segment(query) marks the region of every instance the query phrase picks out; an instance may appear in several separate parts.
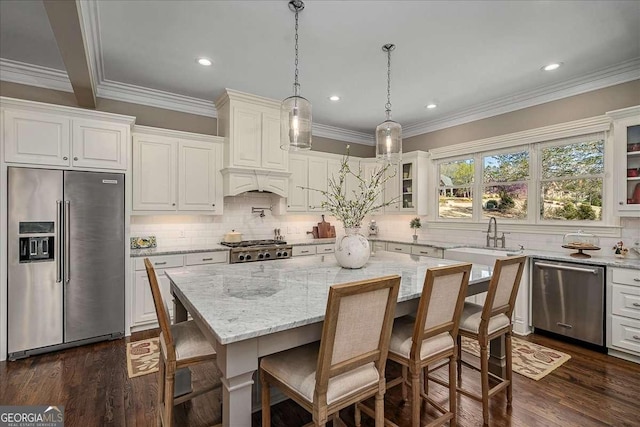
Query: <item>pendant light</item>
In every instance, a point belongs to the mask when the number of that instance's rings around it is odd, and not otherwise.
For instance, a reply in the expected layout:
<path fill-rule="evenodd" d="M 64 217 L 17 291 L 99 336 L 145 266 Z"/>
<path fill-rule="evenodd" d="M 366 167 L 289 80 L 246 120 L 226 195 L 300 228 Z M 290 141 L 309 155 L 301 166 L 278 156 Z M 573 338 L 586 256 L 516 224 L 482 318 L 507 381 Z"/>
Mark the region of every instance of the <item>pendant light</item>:
<path fill-rule="evenodd" d="M 376 127 L 376 155 L 377 159 L 392 163 L 396 163 L 400 162 L 402 154 L 402 129 L 400 124 L 395 121 L 391 120 L 390 82 L 391 70 L 391 52 L 397 47 L 393 44 L 386 44 L 382 46 L 382 50 L 387 53 L 387 63 L 388 67 L 387 78 L 387 102 L 385 106 L 386 112 L 386 120 Z"/>
<path fill-rule="evenodd" d="M 281 149 L 290 151 L 307 150 L 311 150 L 312 134 L 312 108 L 310 102 L 299 95 L 300 91 L 300 85 L 298 82 L 298 13 L 304 9 L 304 3 L 300 0 L 291 0 L 288 4 L 290 10 L 295 13 L 295 69 L 293 89 L 294 89 L 294 95 L 283 100 L 281 106 Z"/>

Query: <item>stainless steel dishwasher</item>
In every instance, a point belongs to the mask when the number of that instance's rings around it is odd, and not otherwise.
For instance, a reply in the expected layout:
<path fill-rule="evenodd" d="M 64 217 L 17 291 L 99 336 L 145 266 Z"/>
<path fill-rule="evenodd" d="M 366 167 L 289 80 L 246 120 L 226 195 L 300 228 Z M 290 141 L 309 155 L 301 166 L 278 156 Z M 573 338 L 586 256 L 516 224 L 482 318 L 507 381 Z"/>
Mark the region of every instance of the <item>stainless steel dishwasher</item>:
<path fill-rule="evenodd" d="M 604 327 L 604 314 L 605 310 L 604 301 L 604 267 L 585 264 L 534 259 L 532 273 L 532 323 L 534 328 L 562 335 L 600 346 L 605 346 Z"/>

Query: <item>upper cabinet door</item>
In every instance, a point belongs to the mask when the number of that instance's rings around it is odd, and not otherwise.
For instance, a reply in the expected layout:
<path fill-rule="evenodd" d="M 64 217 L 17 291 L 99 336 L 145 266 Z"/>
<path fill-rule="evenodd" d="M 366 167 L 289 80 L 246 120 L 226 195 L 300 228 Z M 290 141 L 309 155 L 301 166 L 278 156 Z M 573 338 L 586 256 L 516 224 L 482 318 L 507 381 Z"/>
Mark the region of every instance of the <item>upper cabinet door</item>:
<path fill-rule="evenodd" d="M 298 212 L 307 210 L 307 202 L 308 190 L 299 187 L 308 187 L 308 160 L 306 156 L 291 155 L 289 159 L 289 165 L 291 174 L 287 202 L 287 211 L 296 211 Z"/>
<path fill-rule="evenodd" d="M 89 120 L 77 119 L 73 119 L 72 125 L 73 131 L 73 166 L 77 167 L 100 168 L 107 169 L 126 170 L 128 158 L 127 154 L 128 150 L 129 127 L 125 125 L 115 124 Z"/>
<path fill-rule="evenodd" d="M 241 167 L 261 168 L 262 142 L 262 114 L 259 110 L 238 106 L 233 108 L 233 141 L 230 149 L 233 149 L 232 158 L 233 162 L 232 166 Z"/>
<path fill-rule="evenodd" d="M 326 200 L 325 196 L 318 191 L 313 191 L 312 189 L 327 191 L 328 185 L 327 160 L 320 158 L 312 158 L 310 157 L 308 161 L 308 178 L 309 186 L 308 197 L 309 211 L 324 211 L 321 206 L 322 202 Z"/>
<path fill-rule="evenodd" d="M 384 194 L 384 198 L 385 202 L 394 200 L 392 203 L 384 208 L 385 212 L 389 213 L 392 212 L 400 212 L 400 201 L 399 197 L 400 193 L 400 182 L 401 178 L 400 167 L 396 165 L 389 168 L 386 174 L 389 178 L 385 183 Z"/>
<path fill-rule="evenodd" d="M 176 210 L 177 172 L 177 142 L 171 139 L 144 135 L 135 135 L 133 139 L 133 210 L 162 211 L 169 211 Z"/>
<path fill-rule="evenodd" d="M 178 177 L 179 188 L 178 209 L 193 211 L 211 211 L 222 210 L 222 205 L 217 206 L 217 197 L 219 182 L 218 175 L 222 165 L 222 145 L 196 141 L 179 141 L 179 154 Z"/>
<path fill-rule="evenodd" d="M 276 110 L 272 113 L 262 113 L 262 167 L 266 169 L 275 170 L 287 170 L 288 151 L 280 149 L 280 116 Z"/>
<path fill-rule="evenodd" d="M 5 161 L 18 163 L 39 164 L 58 166 L 70 166 L 70 119 L 60 116 L 37 112 L 4 110 L 4 123 Z"/>

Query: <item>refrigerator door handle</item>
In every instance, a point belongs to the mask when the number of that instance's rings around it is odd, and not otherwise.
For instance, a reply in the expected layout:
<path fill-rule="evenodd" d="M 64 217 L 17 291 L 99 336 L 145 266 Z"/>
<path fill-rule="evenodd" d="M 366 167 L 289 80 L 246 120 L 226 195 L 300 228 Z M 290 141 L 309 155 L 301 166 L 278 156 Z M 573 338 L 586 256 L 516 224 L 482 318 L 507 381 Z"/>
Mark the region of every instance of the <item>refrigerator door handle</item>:
<path fill-rule="evenodd" d="M 65 222 L 64 233 L 64 247 L 65 245 L 64 254 L 64 271 L 65 283 L 69 283 L 70 279 L 70 201 L 66 200 L 65 202 L 65 207 L 64 218 Z"/>
<path fill-rule="evenodd" d="M 62 283 L 62 258 L 63 260 L 62 251 L 62 246 L 63 248 L 62 239 L 63 234 L 62 229 L 62 223 L 63 215 L 62 200 L 56 200 L 56 223 L 57 227 L 56 246 L 56 253 L 57 257 L 56 262 L 56 283 Z"/>

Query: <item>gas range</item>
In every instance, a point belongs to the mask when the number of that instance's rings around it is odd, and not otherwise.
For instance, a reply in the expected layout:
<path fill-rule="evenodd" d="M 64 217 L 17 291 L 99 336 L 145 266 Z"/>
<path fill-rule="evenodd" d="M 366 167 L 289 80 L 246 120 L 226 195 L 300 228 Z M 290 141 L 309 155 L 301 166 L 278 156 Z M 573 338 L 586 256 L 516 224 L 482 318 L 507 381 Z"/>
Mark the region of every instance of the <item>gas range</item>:
<path fill-rule="evenodd" d="M 233 243 L 221 242 L 222 245 L 230 247 L 230 263 L 238 263 L 290 258 L 293 246 L 287 245 L 285 241 L 273 240 L 266 240 L 252 240 Z"/>

